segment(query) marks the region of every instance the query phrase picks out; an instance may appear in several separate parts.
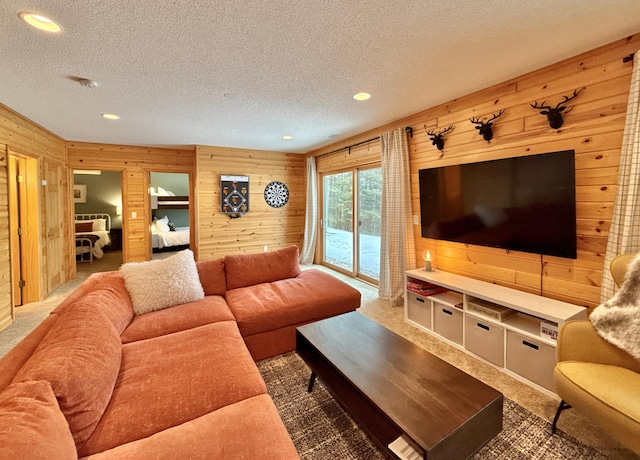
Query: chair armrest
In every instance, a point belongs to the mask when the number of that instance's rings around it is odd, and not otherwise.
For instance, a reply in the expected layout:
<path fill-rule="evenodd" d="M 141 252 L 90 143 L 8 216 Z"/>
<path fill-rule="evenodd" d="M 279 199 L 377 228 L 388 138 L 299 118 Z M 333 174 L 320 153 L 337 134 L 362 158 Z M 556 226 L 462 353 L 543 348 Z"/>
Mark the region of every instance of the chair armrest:
<path fill-rule="evenodd" d="M 626 352 L 605 340 L 598 333 L 589 320 L 568 321 L 561 330 L 558 338 L 557 347 L 557 361 L 577 361 L 613 365 L 626 368 L 636 372 L 640 373 L 640 362 Z"/>

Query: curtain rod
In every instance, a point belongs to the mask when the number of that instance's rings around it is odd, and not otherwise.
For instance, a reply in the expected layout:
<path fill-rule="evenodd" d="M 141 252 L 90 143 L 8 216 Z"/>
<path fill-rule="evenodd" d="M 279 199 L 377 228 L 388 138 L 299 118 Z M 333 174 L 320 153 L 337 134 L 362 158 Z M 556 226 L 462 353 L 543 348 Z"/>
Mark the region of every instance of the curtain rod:
<path fill-rule="evenodd" d="M 380 136 L 372 138 L 356 143 L 327 152 L 319 155 L 314 158 L 319 158 L 338 152 L 342 150 L 348 149 L 350 154 L 351 148 L 364 144 L 380 139 Z M 412 139 L 413 133 L 413 127 L 407 126 L 405 130 L 409 135 Z"/>

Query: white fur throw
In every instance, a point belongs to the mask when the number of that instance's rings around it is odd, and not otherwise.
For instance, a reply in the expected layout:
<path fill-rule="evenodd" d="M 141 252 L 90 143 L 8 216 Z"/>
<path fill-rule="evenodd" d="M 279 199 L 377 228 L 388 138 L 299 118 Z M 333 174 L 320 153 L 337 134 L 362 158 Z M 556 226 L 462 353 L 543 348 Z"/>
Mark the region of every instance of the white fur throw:
<path fill-rule="evenodd" d="M 204 298 L 204 291 L 201 283 L 192 251 L 187 249 L 165 259 L 142 262 L 132 262 L 121 265 L 120 271 L 123 275 L 126 288 L 131 298 L 134 311 L 136 315 L 202 299 Z"/>
<path fill-rule="evenodd" d="M 627 352 L 640 361 L 640 254 L 630 263 L 622 285 L 612 298 L 595 308 L 590 317 L 592 324 L 600 335 L 609 342 Z"/>

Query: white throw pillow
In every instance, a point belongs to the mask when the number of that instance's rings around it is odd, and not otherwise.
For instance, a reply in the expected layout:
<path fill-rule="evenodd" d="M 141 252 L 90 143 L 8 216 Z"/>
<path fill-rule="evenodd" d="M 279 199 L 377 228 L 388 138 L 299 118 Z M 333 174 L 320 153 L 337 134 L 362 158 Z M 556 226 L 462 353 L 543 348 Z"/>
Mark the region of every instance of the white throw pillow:
<path fill-rule="evenodd" d="M 136 315 L 199 300 L 204 298 L 204 291 L 202 287 L 192 250 L 186 249 L 166 259 L 141 262 L 132 262 L 121 265 L 120 271 L 123 275 L 126 288 L 131 298 L 134 311 Z"/>
<path fill-rule="evenodd" d="M 164 233 L 169 232 L 170 228 L 168 224 L 169 222 L 168 216 L 165 215 L 162 219 L 160 219 L 156 220 L 156 226 L 159 232 Z"/>
<path fill-rule="evenodd" d="M 93 231 L 106 231 L 106 219 L 95 219 L 91 222 L 93 222 Z"/>

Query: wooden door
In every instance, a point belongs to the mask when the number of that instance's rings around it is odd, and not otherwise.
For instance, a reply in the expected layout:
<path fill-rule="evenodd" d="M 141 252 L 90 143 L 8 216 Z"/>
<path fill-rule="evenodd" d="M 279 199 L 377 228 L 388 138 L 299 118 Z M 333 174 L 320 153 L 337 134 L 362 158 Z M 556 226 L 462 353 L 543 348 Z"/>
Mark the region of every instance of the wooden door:
<path fill-rule="evenodd" d="M 32 158 L 15 155 L 10 155 L 9 167 L 10 215 L 10 239 L 12 267 L 12 301 L 14 305 L 19 305 L 40 300 L 40 276 L 41 272 L 40 261 L 38 186 L 38 161 Z"/>
<path fill-rule="evenodd" d="M 20 159 L 11 155 L 9 158 L 9 171 L 8 175 L 9 189 L 9 219 L 10 247 L 12 282 L 12 305 L 17 306 L 22 305 L 22 284 L 23 280 L 21 270 L 21 253 L 20 230 L 19 224 L 20 220 L 20 195 L 20 184 L 19 178 L 20 164 Z"/>
<path fill-rule="evenodd" d="M 62 166 L 58 163 L 45 161 L 44 167 L 45 185 L 45 225 L 47 238 L 46 251 L 46 278 L 47 294 L 53 291 L 64 282 L 63 251 L 63 195 Z"/>

